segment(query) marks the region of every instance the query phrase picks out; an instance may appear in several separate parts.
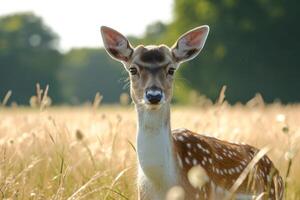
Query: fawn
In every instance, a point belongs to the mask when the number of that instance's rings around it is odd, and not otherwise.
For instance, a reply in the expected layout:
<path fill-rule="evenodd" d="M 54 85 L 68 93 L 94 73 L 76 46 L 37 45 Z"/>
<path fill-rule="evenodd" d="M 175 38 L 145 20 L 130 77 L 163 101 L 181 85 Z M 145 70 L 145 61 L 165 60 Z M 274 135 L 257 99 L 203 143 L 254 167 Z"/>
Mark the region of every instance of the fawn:
<path fill-rule="evenodd" d="M 137 131 L 138 182 L 138 198 L 144 200 L 160 200 L 165 199 L 168 192 L 173 186 L 180 186 L 184 191 L 185 199 L 223 199 L 239 176 L 259 150 L 249 145 L 236 144 L 201 135 L 185 129 L 179 129 L 171 131 L 170 122 L 170 104 L 172 95 L 174 75 L 180 64 L 195 57 L 202 50 L 209 32 L 209 27 L 205 25 L 191 30 L 182 35 L 171 48 L 164 45 L 138 46 L 133 48 L 125 36 L 115 30 L 104 26 L 100 27 L 105 49 L 109 55 L 123 64 L 130 77 L 130 93 L 136 108 L 138 120 Z M 261 199 L 283 199 L 284 186 L 282 179 L 270 160 L 267 156 L 263 156 L 255 165 L 256 173 L 250 180 L 249 175 L 235 192 L 234 199 L 250 199 L 264 192 Z M 200 189 L 191 184 L 187 176 L 189 171 L 196 166 L 200 166 L 205 172 L 208 178 Z M 249 188 L 249 179 L 252 184 Z"/>

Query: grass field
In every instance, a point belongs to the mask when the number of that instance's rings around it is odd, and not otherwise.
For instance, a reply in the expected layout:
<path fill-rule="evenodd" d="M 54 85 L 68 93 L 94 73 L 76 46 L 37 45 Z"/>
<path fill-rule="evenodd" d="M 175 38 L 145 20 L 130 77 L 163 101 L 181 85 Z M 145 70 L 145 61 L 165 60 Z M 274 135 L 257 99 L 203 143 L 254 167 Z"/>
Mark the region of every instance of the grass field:
<path fill-rule="evenodd" d="M 135 142 L 136 118 L 133 107 L 101 106 L 96 109 L 87 106 L 74 108 L 64 107 L 58 108 L 52 107 L 43 110 L 28 108 L 0 108 L 0 199 L 30 199 L 34 200 L 41 199 L 136 199 L 136 165 Z M 291 166 L 289 176 L 287 180 L 287 199 L 300 199 L 300 172 L 298 168 L 300 163 L 300 156 L 296 154 L 300 144 L 300 105 L 292 105 L 284 106 L 279 104 L 250 106 L 244 106 L 240 105 L 230 106 L 226 104 L 205 107 L 172 107 L 172 128 L 184 127 L 202 134 L 208 135 L 231 141 L 247 143 L 260 148 L 267 146 L 272 149 L 268 154 L 279 169 L 282 176 L 286 177 L 287 169 Z"/>

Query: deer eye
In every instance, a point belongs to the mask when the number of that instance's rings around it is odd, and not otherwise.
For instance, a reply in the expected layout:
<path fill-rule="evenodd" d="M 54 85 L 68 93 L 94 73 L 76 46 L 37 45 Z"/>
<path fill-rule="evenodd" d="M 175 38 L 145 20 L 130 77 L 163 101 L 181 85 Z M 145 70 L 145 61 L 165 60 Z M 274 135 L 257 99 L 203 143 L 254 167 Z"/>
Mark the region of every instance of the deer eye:
<path fill-rule="evenodd" d="M 170 75 L 174 75 L 175 69 L 176 68 L 170 68 L 168 71 L 169 76 Z"/>
<path fill-rule="evenodd" d="M 137 73 L 137 68 L 135 67 L 131 67 L 130 66 L 129 71 L 131 75 L 136 75 Z"/>

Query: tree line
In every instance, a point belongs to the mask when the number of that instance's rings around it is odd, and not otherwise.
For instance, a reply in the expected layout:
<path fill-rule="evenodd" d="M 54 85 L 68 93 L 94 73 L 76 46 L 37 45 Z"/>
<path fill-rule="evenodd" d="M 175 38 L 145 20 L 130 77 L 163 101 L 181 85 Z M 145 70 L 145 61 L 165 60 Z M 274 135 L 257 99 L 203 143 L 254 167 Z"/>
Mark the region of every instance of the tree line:
<path fill-rule="evenodd" d="M 256 93 L 261 93 L 265 101 L 270 102 L 278 99 L 285 103 L 300 101 L 300 72 L 298 56 L 300 28 L 297 24 L 299 17 L 297 9 L 300 5 L 300 1 L 292 0 L 287 2 L 282 0 L 253 0 L 249 1 L 227 0 L 212 1 L 208 0 L 174 0 L 173 21 L 168 24 L 157 22 L 149 25 L 146 29 L 143 37 L 129 37 L 134 46 L 140 43 L 149 44 L 157 44 L 164 43 L 171 45 L 175 42 L 179 35 L 192 28 L 207 23 L 211 29 L 206 45 L 200 55 L 194 60 L 183 65 L 176 76 L 177 80 L 175 88 L 175 102 L 188 103 L 192 94 L 202 95 L 212 99 L 216 99 L 222 86 L 227 85 L 226 99 L 233 104 L 238 101 L 245 102 L 252 98 Z M 48 27 L 39 16 L 29 13 L 20 13 L 0 17 L 0 99 L 10 89 L 13 93 L 10 101 L 15 101 L 20 104 L 28 104 L 30 97 L 35 94 L 35 84 L 39 82 L 43 88 L 49 83 L 49 95 L 54 103 L 59 104 L 64 103 L 79 104 L 88 100 L 92 100 L 97 91 L 104 96 L 103 102 L 114 103 L 119 101 L 120 94 L 128 91 L 127 74 L 119 64 L 108 57 L 103 49 L 93 49 L 89 48 L 73 49 L 63 54 L 58 50 L 59 36 Z"/>

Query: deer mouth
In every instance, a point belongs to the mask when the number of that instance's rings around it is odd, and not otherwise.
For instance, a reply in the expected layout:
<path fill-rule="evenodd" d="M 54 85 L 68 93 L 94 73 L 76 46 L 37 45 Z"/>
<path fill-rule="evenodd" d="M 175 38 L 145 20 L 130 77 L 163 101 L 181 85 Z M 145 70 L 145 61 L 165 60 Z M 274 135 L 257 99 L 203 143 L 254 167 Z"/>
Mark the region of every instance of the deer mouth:
<path fill-rule="evenodd" d="M 164 105 L 164 104 L 168 103 L 164 100 L 166 99 L 162 99 L 160 102 L 156 103 L 152 103 L 144 101 L 144 105 L 146 109 L 151 110 L 157 110 L 161 109 Z"/>

